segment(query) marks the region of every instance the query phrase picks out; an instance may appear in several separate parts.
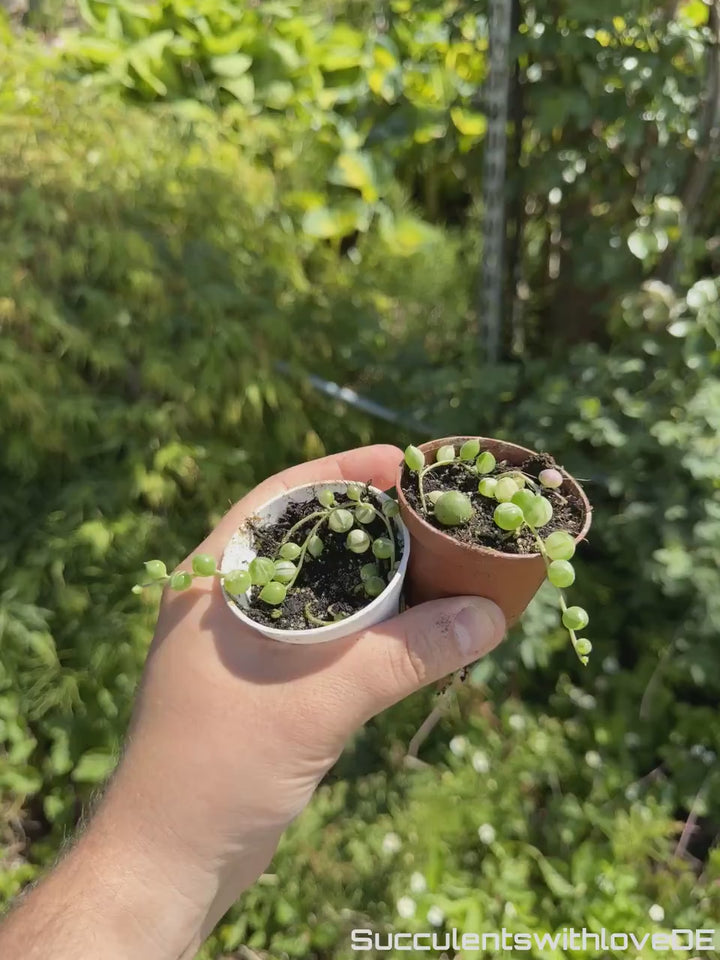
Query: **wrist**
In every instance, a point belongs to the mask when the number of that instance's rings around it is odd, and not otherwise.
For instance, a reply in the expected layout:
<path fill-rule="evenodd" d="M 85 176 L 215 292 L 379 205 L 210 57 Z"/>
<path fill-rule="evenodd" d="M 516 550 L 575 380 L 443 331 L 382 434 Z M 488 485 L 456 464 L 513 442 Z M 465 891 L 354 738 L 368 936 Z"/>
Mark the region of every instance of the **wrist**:
<path fill-rule="evenodd" d="M 136 837 L 126 836 L 102 813 L 45 880 L 24 897 L 0 929 L 0 955 L 28 960 L 47 960 L 51 944 L 53 960 L 74 960 L 78 957 L 102 956 L 106 960 L 189 960 L 197 953 L 204 914 L 200 903 L 187 893 L 193 882 L 187 873 L 176 879 L 171 860 L 162 861 L 147 843 L 138 844 Z"/>
<path fill-rule="evenodd" d="M 113 947 L 104 954 L 113 960 L 145 960 L 173 960 L 194 956 L 201 943 L 201 931 L 207 910 L 217 893 L 219 879 L 186 854 L 181 845 L 172 846 L 160 823 L 149 824 L 143 819 L 133 817 L 131 809 L 124 809 L 123 797 L 109 795 L 99 808 L 88 827 L 58 869 L 70 889 L 80 891 L 83 911 L 97 918 L 97 924 L 102 926 L 102 940 Z"/>
<path fill-rule="evenodd" d="M 192 958 L 218 921 L 243 890 L 252 884 L 269 864 L 279 839 L 278 830 L 249 830 L 236 834 L 230 847 L 216 837 L 211 817 L 197 817 L 192 797 L 169 797 L 158 782 L 121 766 L 99 808 L 70 856 L 77 859 L 77 869 L 104 892 L 121 939 L 127 935 L 127 918 L 134 915 L 138 945 L 117 957 L 139 959 L 144 956 L 163 959 Z"/>
<path fill-rule="evenodd" d="M 126 789 L 118 790 L 115 782 L 88 827 L 48 878 L 26 896 L 0 929 L 0 955 L 35 960 L 47 960 L 50 943 L 54 960 L 75 960 L 79 957 L 102 956 L 103 960 L 192 960 L 210 930 L 239 893 L 264 869 L 275 847 L 249 846 L 224 863 L 210 865 L 193 856 L 181 838 L 173 837 L 161 819 L 146 816 L 144 803 L 137 808 L 137 794 Z"/>

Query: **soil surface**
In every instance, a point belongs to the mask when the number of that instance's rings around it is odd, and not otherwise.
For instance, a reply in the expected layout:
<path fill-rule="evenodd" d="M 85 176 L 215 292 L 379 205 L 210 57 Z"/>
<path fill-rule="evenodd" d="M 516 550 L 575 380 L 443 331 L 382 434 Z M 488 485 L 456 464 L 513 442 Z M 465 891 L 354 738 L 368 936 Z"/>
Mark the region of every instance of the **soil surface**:
<path fill-rule="evenodd" d="M 468 495 L 473 505 L 473 516 L 466 524 L 455 527 L 445 527 L 422 509 L 419 495 L 418 474 L 412 472 L 405 466 L 401 480 L 402 489 L 410 506 L 431 525 L 461 542 L 486 547 L 510 554 L 524 554 L 537 553 L 537 544 L 532 532 L 525 527 L 518 532 L 503 531 L 494 523 L 493 514 L 498 502 L 478 493 L 479 477 L 472 475 L 458 464 L 452 463 L 435 468 L 423 477 L 423 489 L 426 497 L 432 491 L 458 490 Z M 554 531 L 563 530 L 574 536 L 581 531 L 585 518 L 585 510 L 581 500 L 567 489 L 567 482 L 558 492 L 542 488 L 542 494 L 552 503 L 553 515 L 550 521 L 540 529 L 543 539 Z M 542 469 L 559 467 L 549 454 L 537 453 L 518 466 L 499 461 L 491 473 L 482 476 L 498 477 L 509 471 L 521 471 L 536 481 Z"/>
<path fill-rule="evenodd" d="M 378 564 L 380 574 L 386 582 L 390 569 L 390 561 L 376 559 L 370 549 L 360 555 L 345 549 L 346 533 L 334 533 L 326 524 L 317 531 L 324 543 L 324 550 L 317 559 L 307 554 L 298 577 L 282 605 L 272 607 L 258 598 L 261 587 L 252 587 L 250 606 L 240 608 L 251 618 L 266 625 L 281 629 L 314 629 L 322 625 L 308 621 L 305 610 L 309 603 L 309 611 L 319 619 L 332 622 L 337 615 L 349 616 L 374 600 L 355 588 L 361 583 L 360 570 L 366 563 Z M 291 503 L 278 521 L 269 525 L 254 527 L 255 548 L 260 555 L 278 559 L 277 553 L 285 535 L 298 521 L 323 508 L 314 499 L 305 503 Z M 387 537 L 388 531 L 382 520 L 376 517 L 370 524 L 359 524 L 356 520 L 353 529 L 365 529 L 372 540 L 382 536 Z M 402 557 L 403 540 L 393 520 L 389 520 L 396 544 L 396 561 Z M 305 537 L 314 524 L 311 520 L 292 537 L 293 542 L 302 545 Z M 372 503 L 379 511 L 382 503 L 375 494 L 363 487 L 362 500 Z M 349 501 L 340 493 L 335 493 L 336 504 L 352 511 L 357 504 Z M 280 616 L 273 616 L 273 611 L 280 611 Z"/>

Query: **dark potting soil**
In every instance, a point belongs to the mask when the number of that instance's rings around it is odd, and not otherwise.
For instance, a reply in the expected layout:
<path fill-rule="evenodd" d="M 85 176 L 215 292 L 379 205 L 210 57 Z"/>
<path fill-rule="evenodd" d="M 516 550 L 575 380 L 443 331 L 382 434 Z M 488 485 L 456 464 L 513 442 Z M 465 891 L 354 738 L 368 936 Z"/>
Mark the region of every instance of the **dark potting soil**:
<path fill-rule="evenodd" d="M 280 629 L 314 629 L 321 625 L 307 621 L 305 610 L 308 604 L 313 615 L 321 620 L 333 621 L 335 615 L 351 615 L 373 601 L 364 592 L 354 589 L 361 583 L 360 570 L 367 563 L 377 563 L 382 578 L 387 581 L 391 561 L 376 559 L 370 549 L 359 555 L 345 548 L 346 533 L 335 533 L 326 526 L 319 532 L 325 546 L 319 557 L 306 556 L 298 578 L 281 605 L 271 606 L 259 599 L 260 586 L 252 588 L 249 608 L 242 608 L 249 617 L 260 623 Z M 254 546 L 258 554 L 276 559 L 278 550 L 286 533 L 300 520 L 321 508 L 315 498 L 305 503 L 290 503 L 281 518 L 272 524 L 252 527 L 254 537 Z M 352 529 L 360 528 L 366 530 L 372 540 L 389 534 L 382 520 L 376 517 L 370 524 L 356 524 Z M 389 520 L 396 544 L 396 560 L 401 559 L 403 542 L 392 520 Z M 382 503 L 375 494 L 363 487 L 362 500 L 370 503 L 379 510 Z M 305 529 L 301 527 L 292 540 L 301 545 L 307 532 L 314 525 L 310 521 Z M 335 496 L 338 506 L 346 506 L 346 498 L 337 492 Z M 273 617 L 273 611 L 280 611 L 280 616 Z M 352 503 L 347 509 L 353 510 L 356 504 Z"/>
<path fill-rule="evenodd" d="M 456 527 L 445 527 L 422 509 L 419 495 L 418 474 L 412 472 L 405 466 L 403 471 L 401 485 L 410 506 L 431 525 L 461 542 L 486 547 L 510 554 L 524 554 L 537 553 L 537 544 L 533 535 L 527 528 L 521 528 L 520 533 L 504 531 L 494 523 L 493 514 L 498 502 L 477 492 L 479 477 L 473 476 L 457 464 L 451 463 L 437 468 L 426 474 L 422 482 L 425 496 L 432 491 L 458 490 L 468 495 L 474 510 L 473 515 L 467 523 Z M 552 503 L 553 515 L 550 521 L 540 529 L 543 539 L 556 530 L 564 530 L 576 536 L 582 528 L 585 518 L 585 510 L 581 500 L 571 491 L 543 489 L 542 494 Z M 557 464 L 549 454 L 539 453 L 527 458 L 520 466 L 498 461 L 495 470 L 483 476 L 497 477 L 506 472 L 519 470 L 536 480 L 542 469 L 557 468 Z"/>

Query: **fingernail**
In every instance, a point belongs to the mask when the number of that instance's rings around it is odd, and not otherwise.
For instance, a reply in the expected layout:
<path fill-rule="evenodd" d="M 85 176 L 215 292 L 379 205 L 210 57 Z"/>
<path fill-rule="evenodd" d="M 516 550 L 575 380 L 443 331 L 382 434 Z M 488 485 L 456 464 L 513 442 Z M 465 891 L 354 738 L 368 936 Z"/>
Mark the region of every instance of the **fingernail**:
<path fill-rule="evenodd" d="M 501 611 L 491 601 L 481 600 L 476 604 L 469 604 L 458 612 L 453 623 L 453 630 L 459 650 L 463 656 L 469 656 L 478 655 L 495 646 L 503 636 L 505 627 Z"/>

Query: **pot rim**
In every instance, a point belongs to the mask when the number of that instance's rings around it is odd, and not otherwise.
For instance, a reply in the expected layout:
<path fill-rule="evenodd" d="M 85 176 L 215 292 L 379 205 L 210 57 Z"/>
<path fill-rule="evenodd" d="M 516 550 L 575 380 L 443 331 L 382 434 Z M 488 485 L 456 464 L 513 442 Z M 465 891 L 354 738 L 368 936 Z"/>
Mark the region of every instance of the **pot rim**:
<path fill-rule="evenodd" d="M 404 460 L 399 464 L 396 482 L 398 501 L 404 510 L 408 511 L 408 520 L 419 528 L 412 531 L 415 536 L 422 534 L 423 547 L 429 540 L 438 538 L 451 544 L 458 550 L 471 556 L 479 554 L 498 557 L 519 562 L 536 559 L 542 556 L 539 552 L 520 554 L 511 554 L 486 546 L 462 542 L 433 526 L 418 512 L 409 503 L 402 488 L 402 478 L 405 465 Z M 536 451 L 513 442 L 496 438 L 467 435 L 456 435 L 428 441 L 418 445 L 423 453 L 433 452 L 443 445 L 448 444 L 456 445 L 470 439 L 477 439 L 483 444 L 502 444 L 522 452 L 527 455 L 538 455 Z M 572 484 L 582 503 L 585 513 L 584 521 L 580 531 L 573 539 L 576 544 L 585 539 L 590 528 L 592 520 L 592 507 L 580 483 L 562 467 L 558 467 L 564 478 Z"/>
<path fill-rule="evenodd" d="M 249 617 L 228 593 L 222 584 L 223 595 L 231 611 L 246 625 L 272 639 L 294 643 L 310 643 L 342 638 L 337 635 L 339 623 L 344 627 L 342 636 L 347 636 L 362 628 L 365 620 L 370 620 L 377 609 L 387 601 L 389 592 L 402 589 L 409 560 L 411 540 L 409 531 L 400 514 L 390 520 L 396 521 L 398 529 L 402 535 L 403 551 L 397 571 L 380 594 L 347 618 L 324 626 L 305 629 L 286 629 L 268 626 Z M 225 546 L 220 564 L 220 572 L 227 572 L 226 559 L 229 547 L 240 533 L 247 532 L 249 521 L 259 516 L 269 506 L 280 501 L 289 501 L 293 495 L 302 491 L 329 488 L 345 487 L 354 482 L 338 479 L 311 482 L 295 486 L 267 500 L 248 517 L 244 519 Z M 393 499 L 389 494 L 369 484 L 368 489 L 385 502 Z"/>

